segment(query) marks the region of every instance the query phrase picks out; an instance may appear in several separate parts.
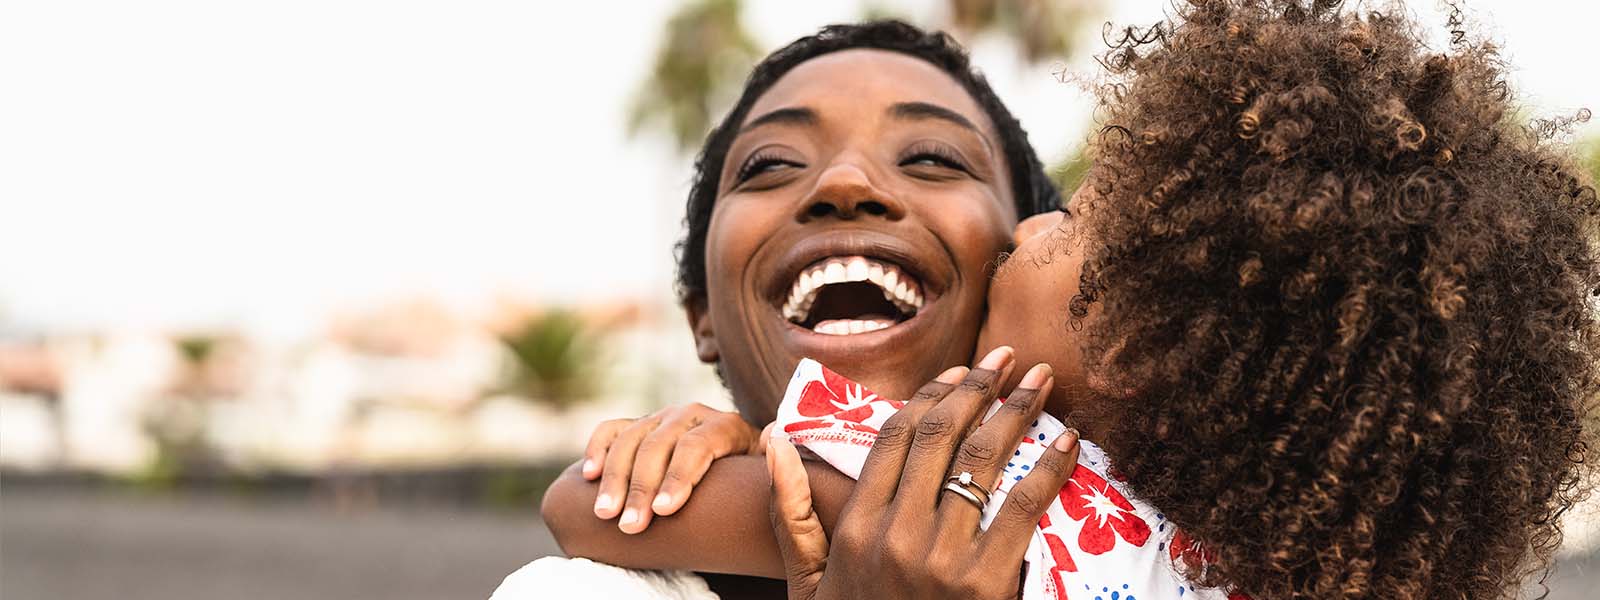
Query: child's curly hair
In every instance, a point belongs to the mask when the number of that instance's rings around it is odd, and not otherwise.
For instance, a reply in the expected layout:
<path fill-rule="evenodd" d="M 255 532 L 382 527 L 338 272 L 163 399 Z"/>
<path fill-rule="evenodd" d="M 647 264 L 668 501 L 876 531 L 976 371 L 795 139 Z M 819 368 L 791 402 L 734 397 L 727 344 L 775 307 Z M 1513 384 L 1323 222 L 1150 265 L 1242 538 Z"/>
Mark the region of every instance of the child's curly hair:
<path fill-rule="evenodd" d="M 1558 516 L 1578 499 L 1590 449 L 1584 423 L 1600 388 L 1600 338 L 1594 296 L 1600 288 L 1596 192 L 1547 131 L 1512 124 L 1517 115 L 1494 46 L 1456 35 L 1449 53 L 1430 53 L 1401 11 L 1356 15 L 1327 0 L 1192 0 L 1169 25 L 1123 32 L 1103 60 L 1114 75 L 1102 88 L 1102 128 L 1090 148 L 1096 164 L 1088 210 L 1094 233 L 1073 314 L 1083 318 L 1088 302 L 1103 303 L 1101 314 L 1085 320 L 1089 360 L 1113 390 L 1134 390 L 1105 445 L 1125 478 L 1195 542 L 1185 561 L 1198 583 L 1227 586 L 1257 598 L 1481 598 L 1513 594 L 1527 575 L 1544 572 L 1559 541 Z"/>

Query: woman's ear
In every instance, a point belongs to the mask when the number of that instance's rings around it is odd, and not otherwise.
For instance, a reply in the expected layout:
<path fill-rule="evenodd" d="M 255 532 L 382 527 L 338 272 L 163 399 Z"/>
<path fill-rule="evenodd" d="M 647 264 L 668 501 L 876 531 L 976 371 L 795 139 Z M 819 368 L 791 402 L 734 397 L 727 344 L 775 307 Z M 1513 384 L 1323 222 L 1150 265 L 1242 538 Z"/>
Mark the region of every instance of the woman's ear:
<path fill-rule="evenodd" d="M 698 358 L 704 363 L 717 363 L 720 359 L 720 354 L 708 311 L 705 295 L 697 295 L 684 300 L 682 304 L 689 325 L 695 341 Z"/>

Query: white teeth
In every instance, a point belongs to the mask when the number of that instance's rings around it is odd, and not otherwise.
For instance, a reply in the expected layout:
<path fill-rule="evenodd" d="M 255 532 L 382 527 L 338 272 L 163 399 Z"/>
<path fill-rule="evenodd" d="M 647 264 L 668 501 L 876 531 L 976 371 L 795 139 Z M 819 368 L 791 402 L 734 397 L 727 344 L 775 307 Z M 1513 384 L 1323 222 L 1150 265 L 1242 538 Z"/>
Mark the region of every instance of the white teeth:
<path fill-rule="evenodd" d="M 870 332 L 888 328 L 894 325 L 893 321 L 875 319 L 859 320 L 833 319 L 821 322 L 813 328 L 813 332 L 829 335 L 852 335 Z"/>
<path fill-rule="evenodd" d="M 846 266 L 847 274 L 846 276 L 848 281 L 867 281 L 869 276 L 869 268 L 866 259 L 858 256 L 850 259 Z"/>
<path fill-rule="evenodd" d="M 827 284 L 841 283 L 846 281 L 846 270 L 843 264 L 835 260 L 830 260 L 825 269 L 825 278 L 824 282 Z"/>
<path fill-rule="evenodd" d="M 896 266 L 859 256 L 828 258 L 809 267 L 799 274 L 781 310 L 785 319 L 800 323 L 807 318 L 820 288 L 830 284 L 854 282 L 870 282 L 882 288 L 884 297 L 903 313 L 914 314 L 923 306 L 925 300 L 916 280 L 906 275 Z M 819 324 L 815 330 L 820 333 L 832 333 L 840 335 L 865 332 L 892 326 L 894 322 L 861 321 L 861 331 L 852 331 L 853 326 L 849 321 L 841 320 L 843 324 L 824 328 Z"/>

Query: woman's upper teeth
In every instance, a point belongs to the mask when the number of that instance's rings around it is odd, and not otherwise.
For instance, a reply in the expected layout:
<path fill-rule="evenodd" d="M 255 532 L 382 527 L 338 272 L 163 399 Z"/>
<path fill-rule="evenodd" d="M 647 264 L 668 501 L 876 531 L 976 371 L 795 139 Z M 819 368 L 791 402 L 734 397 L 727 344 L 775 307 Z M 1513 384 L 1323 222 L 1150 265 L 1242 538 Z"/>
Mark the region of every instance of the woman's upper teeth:
<path fill-rule="evenodd" d="M 860 256 L 846 256 L 823 259 L 803 269 L 791 288 L 790 293 L 782 309 L 784 317 L 790 320 L 801 321 L 806 318 L 821 288 L 830 284 L 859 282 L 870 282 L 881 289 L 885 298 L 905 314 L 912 315 L 923 306 L 924 298 L 917 280 L 894 265 Z"/>

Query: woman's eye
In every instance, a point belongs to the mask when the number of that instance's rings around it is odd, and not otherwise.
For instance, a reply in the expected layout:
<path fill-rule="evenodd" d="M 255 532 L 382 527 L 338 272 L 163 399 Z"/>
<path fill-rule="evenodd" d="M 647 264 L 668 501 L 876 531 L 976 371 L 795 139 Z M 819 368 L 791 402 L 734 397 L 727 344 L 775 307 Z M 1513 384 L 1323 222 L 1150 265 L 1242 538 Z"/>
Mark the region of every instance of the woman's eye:
<path fill-rule="evenodd" d="M 967 171 L 966 166 L 956 159 L 939 154 L 926 152 L 912 155 L 908 157 L 901 162 L 901 166 L 921 166 L 938 167 L 962 171 Z"/>
<path fill-rule="evenodd" d="M 757 158 L 748 162 L 739 172 L 737 176 L 737 182 L 743 182 L 765 173 L 785 168 L 791 168 L 803 166 L 796 162 L 778 158 Z"/>

